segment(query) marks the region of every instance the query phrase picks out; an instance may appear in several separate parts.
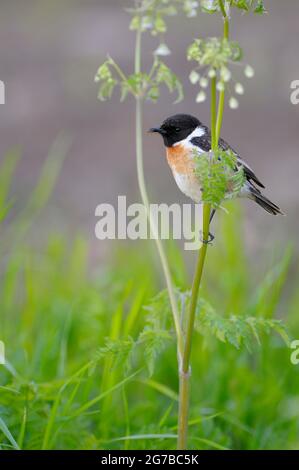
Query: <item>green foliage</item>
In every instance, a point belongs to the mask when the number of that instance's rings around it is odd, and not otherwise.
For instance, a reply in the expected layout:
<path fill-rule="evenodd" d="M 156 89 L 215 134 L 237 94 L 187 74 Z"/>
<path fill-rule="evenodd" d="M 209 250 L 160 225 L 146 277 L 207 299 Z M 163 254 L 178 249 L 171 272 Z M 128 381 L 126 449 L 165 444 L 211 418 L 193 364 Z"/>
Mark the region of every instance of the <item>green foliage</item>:
<path fill-rule="evenodd" d="M 210 38 L 206 39 L 195 39 L 193 43 L 189 46 L 187 53 L 188 60 L 195 61 L 197 65 L 191 72 L 189 77 L 192 84 L 197 85 L 202 89 L 197 96 L 197 102 L 204 101 L 206 95 L 203 90 L 207 88 L 211 79 L 217 79 L 217 90 L 220 92 L 225 90 L 228 84 L 232 79 L 233 75 L 232 70 L 232 65 L 238 62 L 242 59 L 242 50 L 239 44 L 234 41 L 230 41 L 225 38 Z M 243 65 L 244 73 L 247 78 L 252 78 L 254 75 L 254 69 L 248 65 Z M 234 86 L 234 92 L 239 95 L 244 95 L 244 87 L 240 82 L 236 82 Z M 235 97 L 231 97 L 230 102 L 230 106 L 233 110 L 238 107 L 238 102 Z"/>
<path fill-rule="evenodd" d="M 133 74 L 127 77 L 113 60 L 109 57 L 99 68 L 95 77 L 95 82 L 99 84 L 98 98 L 102 101 L 111 98 L 113 92 L 116 86 L 119 86 L 121 91 L 121 101 L 124 101 L 126 97 L 130 94 L 136 98 L 138 97 L 147 99 L 155 102 L 159 98 L 161 85 L 165 85 L 171 93 L 177 91 L 177 97 L 176 102 L 181 101 L 183 97 L 183 91 L 181 83 L 176 76 L 166 64 L 160 58 L 155 57 L 150 73 L 139 73 Z"/>
<path fill-rule="evenodd" d="M 231 7 L 234 7 L 247 13 L 252 12 L 258 14 L 262 14 L 266 12 L 264 5 L 264 0 L 222 0 L 223 5 L 224 9 L 228 12 Z M 220 0 L 201 0 L 201 7 L 204 12 L 209 13 L 214 13 L 223 11 L 221 10 Z"/>
<path fill-rule="evenodd" d="M 111 98 L 113 91 L 118 82 L 113 76 L 111 68 L 111 62 L 109 59 L 101 65 L 98 70 L 95 77 L 95 82 L 100 84 L 98 95 L 98 99 L 102 101 L 107 100 L 105 99 Z"/>
<path fill-rule="evenodd" d="M 6 155 L 2 164 L 0 171 L 0 223 L 5 219 L 7 215 L 13 204 L 13 200 L 9 200 L 8 193 L 10 188 L 13 175 L 15 169 L 20 157 L 20 153 L 17 149 L 13 149 Z"/>
<path fill-rule="evenodd" d="M 153 375 L 156 362 L 163 350 L 167 347 L 167 343 L 174 338 L 170 331 L 171 311 L 169 310 L 168 293 L 166 296 L 164 291 L 153 299 L 146 308 L 147 313 L 146 318 L 145 327 L 139 336 L 139 342 L 145 346 L 145 359 L 148 369 L 150 375 Z"/>
<path fill-rule="evenodd" d="M 154 36 L 164 34 L 167 30 L 167 18 L 177 15 L 181 12 L 185 13 L 187 17 L 191 18 L 196 16 L 201 6 L 204 11 L 206 10 L 204 7 L 204 1 L 196 0 L 138 0 L 135 8 L 126 9 L 133 17 L 129 28 L 134 31 L 150 32 Z"/>
<path fill-rule="evenodd" d="M 88 242 L 81 237 L 72 238 L 57 232 L 39 236 L 39 249 L 33 244 L 31 234 L 41 225 L 38 216 L 40 190 L 36 190 L 23 205 L 26 209 L 26 225 L 22 207 L 1 226 L 2 238 L 0 316 L 0 339 L 6 343 L 6 366 L 0 366 L 0 445 L 2 449 L 174 449 L 176 435 L 177 373 L 174 361 L 175 345 L 172 322 L 167 294 L 163 292 L 153 297 L 160 287 L 151 252 L 145 246 L 120 249 L 114 261 L 98 270 L 87 268 Z M 298 273 L 294 266 L 290 277 L 288 270 L 291 254 L 289 250 L 278 263 L 259 279 L 252 275 L 257 258 L 245 257 L 241 232 L 242 218 L 234 203 L 230 215 L 221 216 L 217 246 L 211 252 L 206 268 L 207 278 L 200 299 L 213 297 L 215 301 L 213 308 L 202 300 L 198 303 L 197 326 L 200 333 L 194 336 L 192 377 L 196 398 L 191 402 L 190 431 L 190 444 L 199 449 L 222 448 L 252 449 L 295 448 L 297 444 L 297 394 L 299 380 L 296 368 L 289 361 L 290 350 L 270 332 L 276 331 L 285 338 L 284 327 L 276 319 L 282 315 L 288 324 L 290 306 L 293 311 L 291 337 L 298 337 Z M 51 154 L 52 169 L 51 184 L 47 182 L 48 160 L 36 187 L 47 186 L 42 204 L 46 203 L 55 182 L 56 166 L 61 159 L 62 147 L 56 145 Z M 183 288 L 190 282 L 181 278 L 177 295 L 184 319 L 190 293 Z M 1 211 L 11 199 L 8 189 L 1 199 Z M 15 245 L 14 231 L 22 232 L 22 244 Z M 0 171 L 13 176 L 4 158 Z M 171 264 L 175 264 L 180 254 L 172 247 Z M 155 376 L 149 380 L 146 368 Z M 260 348 L 253 347 L 259 337 Z"/>
<path fill-rule="evenodd" d="M 180 81 L 177 77 L 166 64 L 164 64 L 161 60 L 157 60 L 157 64 L 156 68 L 155 73 L 151 81 L 150 87 L 147 94 L 147 97 L 155 102 L 159 96 L 159 86 L 163 84 L 168 88 L 169 92 L 173 93 L 173 92 L 177 91 L 177 97 L 175 103 L 180 102 L 183 98 L 183 90 L 182 85 Z"/>
<path fill-rule="evenodd" d="M 152 299 L 145 308 L 145 320 L 144 327 L 135 339 L 129 335 L 125 337 L 115 338 L 107 337 L 104 341 L 105 345 L 97 350 L 95 357 L 98 360 L 112 358 L 113 362 L 113 369 L 119 367 L 123 368 L 124 372 L 128 373 L 135 367 L 145 364 L 147 367 L 149 375 L 153 375 L 156 362 L 162 352 L 167 346 L 168 342 L 175 339 L 174 338 L 170 328 L 171 320 L 171 316 L 169 313 L 168 299 L 163 292 Z M 144 362 L 140 360 L 143 358 Z"/>
<path fill-rule="evenodd" d="M 210 84 L 217 88 L 218 92 L 222 94 L 221 107 L 223 112 L 224 92 L 228 90 L 231 95 L 229 101 L 229 105 L 231 109 L 237 109 L 239 105 L 238 99 L 232 93 L 239 95 L 244 95 L 244 87 L 240 80 L 235 80 L 234 88 L 233 92 L 228 86 L 233 77 L 233 65 L 239 62 L 243 67 L 244 75 L 248 78 L 254 77 L 254 69 L 247 64 L 243 64 L 240 62 L 242 58 L 242 50 L 240 46 L 237 42 L 229 40 L 229 29 L 230 7 L 235 7 L 244 11 L 253 11 L 260 14 L 265 11 L 263 1 L 241 0 L 202 0 L 201 5 L 202 10 L 208 13 L 212 13 L 219 12 L 224 20 L 223 38 L 195 39 L 189 47 L 187 51 L 187 59 L 196 62 L 196 66 L 192 70 L 189 77 L 190 81 L 193 85 L 199 85 L 200 89 L 196 98 L 196 102 L 200 103 L 206 100 L 206 94 L 205 90 Z"/>
<path fill-rule="evenodd" d="M 285 326 L 281 320 L 268 319 L 260 316 L 258 317 L 229 314 L 230 315 L 219 314 L 211 304 L 206 300 L 200 297 L 196 310 L 196 319 L 195 328 L 206 339 L 211 336 L 224 343 L 228 343 L 238 349 L 244 345 L 251 354 L 254 349 L 254 342 L 261 346 L 262 342 L 260 338 L 264 335 L 268 335 L 274 332 L 278 334 L 288 346 L 290 341 Z M 170 307 L 168 301 L 167 291 L 163 291 L 153 299 L 153 305 L 156 312 L 156 317 L 160 317 L 167 312 L 170 319 Z M 190 291 L 183 291 L 177 290 L 177 295 L 183 319 L 190 303 Z"/>
<path fill-rule="evenodd" d="M 270 269 L 269 271 L 260 283 L 256 291 L 254 296 L 251 300 L 251 308 L 258 316 L 262 315 L 268 318 L 272 317 L 282 292 L 282 289 L 286 281 L 293 255 L 293 248 L 289 245 L 285 248 L 285 253 L 280 262 Z"/>
<path fill-rule="evenodd" d="M 112 357 L 114 362 L 114 367 L 118 367 L 119 363 L 123 366 L 126 371 L 129 371 L 132 367 L 132 356 L 133 350 L 136 344 L 132 337 L 129 336 L 125 338 L 116 339 L 112 339 L 108 337 L 104 340 L 105 345 L 97 350 L 95 357 L 99 360 L 104 359 L 102 358 Z"/>
<path fill-rule="evenodd" d="M 276 320 L 261 318 L 230 315 L 228 317 L 218 314 L 212 306 L 204 300 L 201 299 L 198 305 L 197 314 L 197 319 L 195 327 L 206 339 L 206 335 L 212 335 L 222 342 L 231 344 L 238 349 L 243 345 L 252 353 L 254 349 L 254 341 L 261 345 L 261 335 L 270 334 L 273 332 L 279 334 L 288 347 L 289 343 L 289 338 L 284 324 L 280 320 Z"/>
<path fill-rule="evenodd" d="M 183 95 L 183 88 L 181 82 L 171 69 L 161 60 L 162 56 L 170 55 L 170 51 L 163 37 L 153 54 L 154 58 L 152 66 L 148 73 L 139 71 L 140 66 L 136 68 L 136 58 L 140 64 L 141 54 L 141 37 L 145 32 L 150 31 L 153 36 L 162 35 L 167 31 L 165 17 L 177 14 L 177 7 L 181 4 L 180 0 L 137 0 L 135 3 L 135 8 L 127 10 L 133 15 L 130 25 L 130 29 L 136 32 L 135 73 L 128 76 L 124 73 L 120 66 L 110 57 L 99 67 L 95 77 L 95 82 L 99 84 L 98 99 L 104 101 L 111 98 L 113 92 L 116 87 L 120 88 L 120 95 L 121 101 L 124 101 L 128 95 L 132 95 L 136 99 L 146 99 L 156 102 L 160 95 L 160 89 L 161 85 L 165 85 L 171 93 L 177 92 L 177 97 L 176 102 L 182 101 Z"/>
<path fill-rule="evenodd" d="M 232 0 L 231 5 L 240 9 L 246 12 L 253 12 L 257 14 L 261 14 L 266 13 L 266 10 L 264 4 L 264 0 Z"/>
<path fill-rule="evenodd" d="M 56 231 L 38 239 L 38 250 L 31 237 L 38 225 L 36 220 L 47 203 L 55 184 L 68 144 L 63 138 L 53 148 L 45 164 L 35 189 L 19 212 L 15 207 L 13 217 L 6 218 L 13 203 L 9 189 L 18 157 L 15 151 L 6 157 L 0 169 L 0 216 L 2 237 L 1 247 L 0 339 L 6 343 L 7 364 L 0 369 L 0 449 L 173 449 L 177 435 L 177 377 L 174 334 L 168 297 L 164 291 L 153 297 L 161 287 L 151 252 L 145 246 L 121 249 L 113 261 L 97 270 L 88 266 L 89 242 L 79 235 L 73 239 Z M 278 263 L 259 279 L 254 274 L 256 259 L 245 255 L 241 231 L 242 217 L 234 208 L 231 214 L 221 221 L 217 246 L 211 253 L 206 268 L 206 280 L 197 306 L 196 327 L 200 334 L 194 335 L 192 377 L 196 399 L 192 400 L 190 408 L 190 443 L 198 449 L 223 449 L 296 448 L 298 444 L 298 374 L 289 359 L 289 349 L 271 333 L 276 331 L 286 343 L 288 339 L 281 316 L 286 324 L 292 312 L 292 337 L 296 337 L 298 330 L 298 273 L 294 266 L 291 277 L 288 271 L 293 255 L 289 249 Z M 123 100 L 129 93 L 135 97 L 158 99 L 160 85 L 164 84 L 172 91 L 181 89 L 176 78 L 156 54 L 151 72 L 127 76 L 110 57 L 98 71 L 97 78 L 100 86 L 99 99 L 109 99 L 116 85 L 120 87 Z M 237 192 L 243 181 L 242 172 L 235 172 L 235 155 L 218 150 L 216 156 L 200 157 L 198 170 L 205 180 L 204 196 L 217 208 L 226 195 L 227 184 L 232 184 L 232 195 Z M 183 325 L 191 294 L 184 289 L 190 282 L 181 271 L 178 281 L 177 295 Z M 141 3 L 149 7 L 182 3 L 192 14 L 198 6 L 187 1 L 148 0 Z M 154 35 L 165 31 L 164 13 L 160 11 L 160 18 L 153 27 Z M 173 246 L 170 257 L 170 266 L 176 265 L 180 255 Z M 225 81 L 227 74 L 222 62 L 220 80 Z M 213 307 L 205 299 L 212 295 L 215 300 Z M 261 8 L 262 2 L 250 2 L 250 6 Z M 141 23 L 133 26 L 144 32 L 146 28 Z M 245 9 L 241 1 L 230 4 Z M 204 61 L 210 61 L 213 55 L 210 50 Z"/>
<path fill-rule="evenodd" d="M 128 9 L 128 12 L 133 15 L 130 25 L 130 29 L 134 31 L 149 32 L 154 36 L 165 33 L 167 30 L 166 17 L 177 15 L 177 1 L 171 0 L 139 0 L 135 9 Z"/>
<path fill-rule="evenodd" d="M 236 62 L 240 60 L 242 56 L 242 52 L 241 48 L 237 42 L 214 37 L 213 38 L 203 39 L 195 39 L 188 49 L 187 54 L 188 60 L 196 61 L 201 66 L 207 66 L 213 69 L 221 69 L 227 66 L 229 61 Z"/>
<path fill-rule="evenodd" d="M 128 8 L 127 10 L 132 16 L 130 27 L 131 30 L 140 30 L 143 32 L 149 32 L 154 36 L 167 32 L 167 18 L 176 15 L 182 11 L 190 18 L 195 17 L 200 10 L 205 13 L 212 13 L 221 12 L 220 0 L 140 0 L 135 2 L 136 8 Z M 241 10 L 246 13 L 251 12 L 258 14 L 265 13 L 264 0 L 222 0 L 223 6 L 228 13 L 231 7 Z"/>
<path fill-rule="evenodd" d="M 245 181 L 243 167 L 238 167 L 236 155 L 231 150 L 225 151 L 218 149 L 217 152 L 199 153 L 195 152 L 195 174 L 200 179 L 202 190 L 202 198 L 203 202 L 211 204 L 212 207 L 219 208 L 224 199 L 232 199 L 238 195 Z"/>

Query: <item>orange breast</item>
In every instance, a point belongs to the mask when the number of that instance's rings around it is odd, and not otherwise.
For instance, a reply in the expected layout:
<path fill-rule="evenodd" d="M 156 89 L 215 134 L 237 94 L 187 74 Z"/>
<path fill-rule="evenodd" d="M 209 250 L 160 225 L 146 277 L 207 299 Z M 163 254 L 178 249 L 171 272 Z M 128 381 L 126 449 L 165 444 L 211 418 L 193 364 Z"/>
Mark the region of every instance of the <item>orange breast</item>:
<path fill-rule="evenodd" d="M 192 175 L 194 171 L 194 164 L 190 155 L 190 151 L 182 145 L 178 145 L 173 147 L 167 148 L 166 152 L 167 158 L 168 163 L 172 170 L 174 172 L 185 175 Z"/>

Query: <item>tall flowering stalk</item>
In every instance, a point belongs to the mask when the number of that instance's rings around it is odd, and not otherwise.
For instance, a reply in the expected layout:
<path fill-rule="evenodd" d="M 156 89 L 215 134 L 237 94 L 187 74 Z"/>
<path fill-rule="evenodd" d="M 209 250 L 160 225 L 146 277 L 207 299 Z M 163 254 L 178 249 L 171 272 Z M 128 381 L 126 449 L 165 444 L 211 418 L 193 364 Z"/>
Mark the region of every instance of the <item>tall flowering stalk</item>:
<path fill-rule="evenodd" d="M 158 230 L 150 212 L 149 201 L 145 181 L 143 151 L 143 112 L 145 100 L 158 101 L 161 85 L 165 85 L 170 92 L 177 92 L 177 102 L 183 98 L 182 86 L 179 80 L 162 59 L 171 52 L 164 40 L 164 35 L 167 29 L 166 18 L 178 13 L 178 8 L 183 7 L 184 11 L 189 15 L 193 7 L 188 0 L 134 0 L 134 7 L 127 11 L 133 16 L 129 27 L 135 34 L 134 72 L 127 77 L 120 66 L 110 57 L 99 67 L 95 79 L 99 86 L 98 99 L 103 100 L 110 99 L 114 90 L 118 85 L 121 92 L 121 102 L 129 95 L 133 96 L 135 100 L 135 121 L 136 161 L 138 183 L 141 197 L 149 221 L 151 233 L 155 241 L 165 280 L 172 312 L 177 341 L 178 364 L 181 364 L 183 353 L 183 335 L 180 320 L 180 315 L 169 265 L 163 244 L 159 237 Z M 142 69 L 142 40 L 145 33 L 150 33 L 160 39 L 159 44 L 153 54 L 153 62 L 150 70 L 145 73 Z"/>
<path fill-rule="evenodd" d="M 257 14 L 264 11 L 263 1 L 256 2 L 245 0 L 202 0 L 201 5 L 203 10 L 212 13 L 219 12 L 223 19 L 223 38 L 210 38 L 206 40 L 201 39 L 195 40 L 188 50 L 188 59 L 197 61 L 197 68 L 190 73 L 190 81 L 194 84 L 198 83 L 201 89 L 197 96 L 197 102 L 203 101 L 206 97 L 204 89 L 210 84 L 211 151 L 205 155 L 198 156 L 198 172 L 201 178 L 203 187 L 203 217 L 202 244 L 199 250 L 198 258 L 194 275 L 184 338 L 184 349 L 182 365 L 180 372 L 178 434 L 177 449 L 187 449 L 187 444 L 191 369 L 190 362 L 192 342 L 199 290 L 201 284 L 208 245 L 211 210 L 219 207 L 225 196 L 227 186 L 232 180 L 232 171 L 235 165 L 234 155 L 230 152 L 221 151 L 218 147 L 223 118 L 226 89 L 232 75 L 228 66 L 241 60 L 242 54 L 240 46 L 235 42 L 230 42 L 229 38 L 230 24 L 230 8 L 234 6 L 247 11 L 253 9 Z M 243 172 L 239 171 L 234 177 L 235 195 L 244 182 Z M 231 96 L 230 101 L 230 108 L 236 108 L 238 103 L 235 97 Z M 253 69 L 247 65 L 244 73 L 249 77 L 253 76 Z M 235 88 L 236 93 L 243 94 L 243 87 L 239 82 Z M 219 95 L 217 110 L 217 90 Z M 199 73 L 203 68 L 204 74 Z M 221 180 L 219 185 L 219 175 Z"/>
<path fill-rule="evenodd" d="M 135 98 L 136 138 L 136 161 L 138 182 L 142 201 L 146 210 L 152 234 L 155 240 L 164 276 L 176 333 L 179 376 L 179 400 L 177 449 L 187 449 L 191 365 L 190 364 L 195 317 L 199 313 L 206 328 L 210 324 L 215 325 L 215 318 L 223 327 L 220 334 L 214 326 L 210 331 L 223 341 L 231 340 L 236 345 L 247 341 L 254 329 L 256 339 L 257 329 L 268 331 L 274 329 L 283 336 L 284 332 L 279 322 L 250 318 L 244 319 L 235 317 L 223 321 L 210 305 L 203 299 L 198 300 L 199 289 L 201 284 L 208 246 L 211 211 L 220 208 L 226 194 L 227 187 L 233 188 L 230 192 L 234 197 L 244 182 L 243 170 L 236 171 L 236 157 L 231 150 L 221 150 L 218 144 L 220 137 L 226 97 L 229 93 L 228 103 L 232 109 L 238 108 L 238 101 L 235 95 L 243 95 L 244 88 L 240 81 L 236 82 L 232 92 L 233 66 L 238 63 L 242 65 L 242 50 L 238 43 L 230 40 L 230 11 L 232 7 L 248 12 L 263 13 L 265 10 L 263 0 L 135 0 L 133 8 L 128 11 L 132 14 L 130 29 L 135 32 L 134 72 L 127 76 L 118 64 L 110 57 L 99 67 L 95 80 L 99 85 L 99 100 L 109 99 L 117 85 L 121 92 L 121 101 L 129 95 Z M 203 210 L 202 246 L 200 248 L 192 285 L 191 294 L 182 292 L 177 296 L 172 280 L 168 261 L 154 221 L 151 216 L 143 166 L 143 109 L 146 100 L 157 101 L 160 95 L 160 89 L 163 84 L 172 92 L 177 91 L 177 101 L 182 100 L 182 86 L 176 75 L 171 71 L 162 58 L 170 52 L 164 41 L 166 26 L 165 18 L 178 13 L 181 8 L 188 17 L 196 16 L 197 11 L 220 14 L 223 20 L 223 36 L 204 39 L 196 39 L 188 49 L 187 58 L 196 64 L 190 74 L 190 82 L 200 87 L 195 100 L 199 103 L 206 99 L 206 88 L 210 90 L 211 136 L 211 151 L 204 154 L 195 155 L 195 170 L 200 176 L 202 188 Z M 142 43 L 143 35 L 148 32 L 162 39 L 155 51 L 152 66 L 148 72 L 142 71 Z M 159 310 L 161 306 L 166 311 L 163 292 L 153 302 L 151 310 L 155 324 L 161 317 Z M 146 330 L 140 334 L 142 342 L 130 340 L 131 347 L 137 347 L 149 337 L 155 336 L 155 330 Z M 182 322 L 181 302 L 184 297 L 188 306 L 187 317 Z M 249 65 L 243 64 L 245 77 L 252 78 L 255 72 Z"/>

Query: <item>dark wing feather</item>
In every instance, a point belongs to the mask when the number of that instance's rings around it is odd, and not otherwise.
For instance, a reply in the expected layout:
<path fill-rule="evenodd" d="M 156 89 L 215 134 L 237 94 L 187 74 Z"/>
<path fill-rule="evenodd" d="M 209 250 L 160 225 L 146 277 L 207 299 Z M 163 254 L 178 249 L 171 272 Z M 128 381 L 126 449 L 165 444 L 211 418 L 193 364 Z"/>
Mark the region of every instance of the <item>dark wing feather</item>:
<path fill-rule="evenodd" d="M 211 149 L 211 138 L 209 133 L 205 133 L 205 134 L 199 137 L 194 137 L 191 139 L 191 143 L 195 146 L 199 147 L 203 152 L 209 152 Z"/>
<path fill-rule="evenodd" d="M 265 187 L 257 177 L 250 167 L 242 160 L 238 157 L 238 162 L 243 168 L 244 173 L 246 178 L 248 181 L 252 181 L 257 185 L 262 188 L 266 188 Z"/>
<path fill-rule="evenodd" d="M 220 138 L 219 141 L 219 147 L 223 150 L 231 150 L 237 157 L 238 165 L 242 166 L 244 171 L 244 175 L 249 182 L 252 181 L 261 188 L 265 188 L 265 187 L 258 178 L 250 167 L 242 160 L 238 154 L 227 142 Z M 211 149 L 211 135 L 209 131 L 207 131 L 203 136 L 197 137 L 192 138 L 191 143 L 199 148 L 205 152 L 209 152 Z"/>

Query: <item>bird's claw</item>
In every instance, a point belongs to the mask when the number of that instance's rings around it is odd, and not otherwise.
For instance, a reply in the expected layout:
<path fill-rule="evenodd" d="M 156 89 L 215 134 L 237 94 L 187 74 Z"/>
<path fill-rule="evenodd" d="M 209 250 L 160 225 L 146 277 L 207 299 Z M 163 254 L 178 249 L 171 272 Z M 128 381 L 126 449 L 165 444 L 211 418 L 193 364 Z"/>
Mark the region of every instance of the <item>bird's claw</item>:
<path fill-rule="evenodd" d="M 200 239 L 203 244 L 207 245 L 212 244 L 213 240 L 214 242 L 215 236 L 211 233 L 209 231 L 208 238 L 207 240 L 204 239 L 203 234 L 204 233 L 200 232 Z"/>

